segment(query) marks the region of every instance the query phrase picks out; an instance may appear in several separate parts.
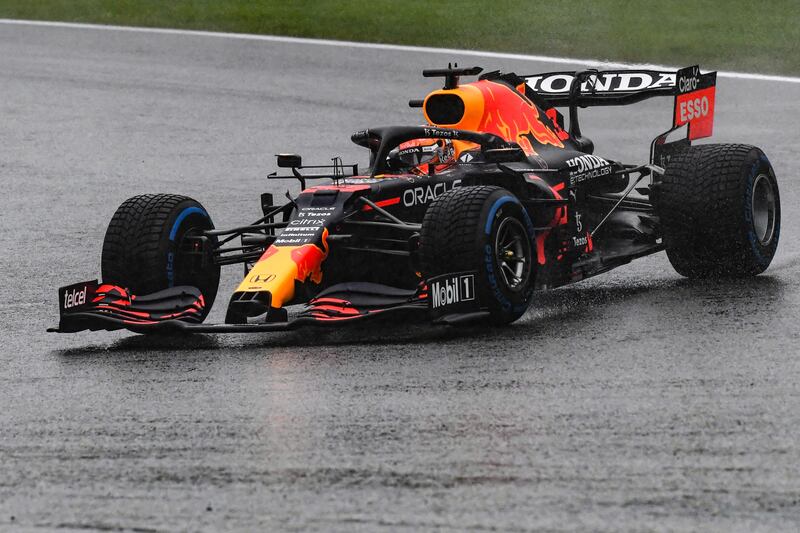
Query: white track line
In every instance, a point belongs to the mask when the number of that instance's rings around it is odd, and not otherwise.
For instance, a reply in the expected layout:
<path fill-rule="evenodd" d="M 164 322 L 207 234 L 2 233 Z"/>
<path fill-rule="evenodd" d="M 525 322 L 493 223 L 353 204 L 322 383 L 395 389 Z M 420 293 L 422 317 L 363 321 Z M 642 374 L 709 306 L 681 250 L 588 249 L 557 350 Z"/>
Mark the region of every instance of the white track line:
<path fill-rule="evenodd" d="M 0 24 L 80 29 L 173 35 L 181 35 L 298 44 L 322 46 L 384 50 L 447 55 L 454 55 L 575 65 L 597 65 L 609 68 L 620 68 L 633 67 L 657 70 L 676 70 L 677 67 L 651 64 L 636 64 L 620 62 L 612 62 L 594 59 L 583 59 L 497 52 L 373 43 L 304 38 L 281 36 L 174 29 L 59 22 L 9 19 L 0 19 Z M 800 77 L 772 75 L 726 71 L 718 71 L 718 77 L 800 84 Z"/>

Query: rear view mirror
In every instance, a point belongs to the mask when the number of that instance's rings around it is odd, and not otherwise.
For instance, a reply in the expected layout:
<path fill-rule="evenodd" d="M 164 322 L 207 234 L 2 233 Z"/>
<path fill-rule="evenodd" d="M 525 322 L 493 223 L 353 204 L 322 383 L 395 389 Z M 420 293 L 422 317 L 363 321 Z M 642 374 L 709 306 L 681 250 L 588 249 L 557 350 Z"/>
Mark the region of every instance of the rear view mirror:
<path fill-rule="evenodd" d="M 277 154 L 277 163 L 278 167 L 285 168 L 298 168 L 302 167 L 302 159 L 300 155 L 296 154 Z"/>

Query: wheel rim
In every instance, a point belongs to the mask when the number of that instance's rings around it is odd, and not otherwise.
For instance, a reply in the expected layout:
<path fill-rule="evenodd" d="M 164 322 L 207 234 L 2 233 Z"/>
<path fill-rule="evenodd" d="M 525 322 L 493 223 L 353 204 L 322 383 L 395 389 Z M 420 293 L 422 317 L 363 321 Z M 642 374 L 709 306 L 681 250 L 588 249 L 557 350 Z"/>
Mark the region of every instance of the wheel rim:
<path fill-rule="evenodd" d="M 775 228 L 776 208 L 776 200 L 773 186 L 769 178 L 766 174 L 761 174 L 756 177 L 753 188 L 752 201 L 752 220 L 754 233 L 760 244 L 765 245 L 769 244 L 773 237 Z"/>
<path fill-rule="evenodd" d="M 495 244 L 495 251 L 498 268 L 507 287 L 513 291 L 521 291 L 526 285 L 529 277 L 530 267 L 530 243 L 524 227 L 517 219 L 510 217 L 504 219 L 497 230 Z"/>

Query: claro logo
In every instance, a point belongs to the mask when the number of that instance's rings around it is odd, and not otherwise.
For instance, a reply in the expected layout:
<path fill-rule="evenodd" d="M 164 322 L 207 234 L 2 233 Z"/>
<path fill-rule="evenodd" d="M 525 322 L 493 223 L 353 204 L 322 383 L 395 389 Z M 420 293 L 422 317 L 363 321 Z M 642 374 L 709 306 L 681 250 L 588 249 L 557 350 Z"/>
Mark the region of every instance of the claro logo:
<path fill-rule="evenodd" d="M 700 85 L 701 75 L 700 70 L 698 66 L 693 66 L 678 71 L 677 78 L 677 87 L 679 94 L 683 94 L 697 90 Z"/>
<path fill-rule="evenodd" d="M 405 190 L 402 197 L 404 206 L 409 207 L 428 204 L 446 192 L 460 185 L 460 180 L 456 180 L 452 182 L 442 182 L 431 185 L 416 187 Z"/>
<path fill-rule="evenodd" d="M 684 93 L 691 92 L 697 89 L 699 82 L 699 78 L 696 76 L 691 76 L 689 77 L 680 77 L 678 83 L 678 88 L 680 93 Z"/>

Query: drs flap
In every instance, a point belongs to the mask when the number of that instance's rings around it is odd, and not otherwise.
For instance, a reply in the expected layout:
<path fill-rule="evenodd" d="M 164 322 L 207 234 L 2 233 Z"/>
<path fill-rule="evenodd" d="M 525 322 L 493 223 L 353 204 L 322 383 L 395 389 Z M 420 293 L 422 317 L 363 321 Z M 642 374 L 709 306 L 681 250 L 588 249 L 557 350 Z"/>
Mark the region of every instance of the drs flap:
<path fill-rule="evenodd" d="M 716 72 L 701 74 L 698 66 L 683 68 L 677 72 L 675 91 L 676 91 L 673 126 L 678 127 L 688 124 L 688 139 L 695 140 L 712 136 L 715 99 Z"/>

